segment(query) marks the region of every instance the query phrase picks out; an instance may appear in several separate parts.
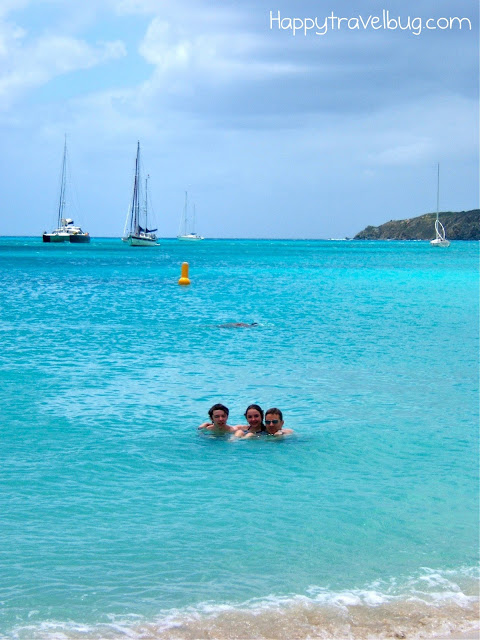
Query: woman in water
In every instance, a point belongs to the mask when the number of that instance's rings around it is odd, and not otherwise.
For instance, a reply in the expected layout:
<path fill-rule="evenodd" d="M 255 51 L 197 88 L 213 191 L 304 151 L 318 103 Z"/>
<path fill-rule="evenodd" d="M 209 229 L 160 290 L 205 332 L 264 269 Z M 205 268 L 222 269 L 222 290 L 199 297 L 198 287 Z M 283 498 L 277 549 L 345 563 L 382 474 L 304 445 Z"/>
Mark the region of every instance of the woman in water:
<path fill-rule="evenodd" d="M 250 438 L 255 437 L 265 432 L 265 426 L 263 422 L 264 413 L 260 406 L 256 404 L 252 404 L 247 407 L 244 415 L 249 425 L 238 425 L 235 434 L 236 437 L 243 438 Z"/>

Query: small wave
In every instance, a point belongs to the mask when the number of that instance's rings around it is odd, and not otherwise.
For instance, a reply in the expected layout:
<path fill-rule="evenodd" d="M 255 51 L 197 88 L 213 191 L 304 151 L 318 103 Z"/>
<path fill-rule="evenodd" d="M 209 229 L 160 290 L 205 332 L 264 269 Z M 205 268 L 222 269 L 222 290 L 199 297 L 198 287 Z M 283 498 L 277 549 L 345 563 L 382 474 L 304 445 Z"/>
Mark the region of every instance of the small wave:
<path fill-rule="evenodd" d="M 28 625 L 17 628 L 8 640 L 158 640 L 385 640 L 395 638 L 414 640 L 433 638 L 443 635 L 455 639 L 459 634 L 478 631 L 478 582 L 470 569 L 460 572 L 442 572 L 426 569 L 422 574 L 411 578 L 400 586 L 395 579 L 389 582 L 379 581 L 363 589 L 334 592 L 313 586 L 306 595 L 270 596 L 250 600 L 241 604 L 205 602 L 196 606 L 166 611 L 149 622 L 134 616 L 111 618 L 109 623 L 93 626 L 72 623 L 46 622 L 39 626 Z"/>

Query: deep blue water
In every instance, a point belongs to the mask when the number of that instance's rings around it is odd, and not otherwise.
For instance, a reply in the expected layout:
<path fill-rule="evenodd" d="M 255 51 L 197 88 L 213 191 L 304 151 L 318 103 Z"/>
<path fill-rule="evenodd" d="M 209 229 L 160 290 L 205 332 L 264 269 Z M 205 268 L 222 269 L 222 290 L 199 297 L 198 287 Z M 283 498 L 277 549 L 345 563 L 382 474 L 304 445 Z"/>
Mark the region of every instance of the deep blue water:
<path fill-rule="evenodd" d="M 157 248 L 131 248 L 116 239 L 94 239 L 88 246 L 43 245 L 38 238 L 0 238 L 0 387 L 2 396 L 0 518 L 0 637 L 28 639 L 79 638 L 251 638 L 314 637 L 329 628 L 330 637 L 363 637 L 386 634 L 392 621 L 411 632 L 463 627 L 474 618 L 473 599 L 478 593 L 478 243 L 454 242 L 446 251 L 422 242 L 215 240 L 191 243 L 163 239 Z M 243 412 L 249 403 L 280 407 L 295 435 L 283 441 L 239 441 L 203 435 L 196 430 L 216 401 L 230 407 L 230 424 L 244 423 Z M 178 286 L 182 261 L 189 262 L 191 286 Z M 228 322 L 259 323 L 255 327 L 221 328 Z"/>

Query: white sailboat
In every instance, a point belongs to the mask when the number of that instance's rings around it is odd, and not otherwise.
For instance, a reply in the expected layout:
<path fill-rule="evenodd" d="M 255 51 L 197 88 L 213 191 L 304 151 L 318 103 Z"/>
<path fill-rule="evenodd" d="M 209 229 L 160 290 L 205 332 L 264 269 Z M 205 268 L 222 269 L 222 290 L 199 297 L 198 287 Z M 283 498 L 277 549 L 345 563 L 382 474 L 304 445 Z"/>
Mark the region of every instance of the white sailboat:
<path fill-rule="evenodd" d="M 188 213 L 188 195 L 186 190 L 185 195 L 185 200 L 184 209 L 180 226 L 179 234 L 176 238 L 180 240 L 193 241 L 203 240 L 204 238 L 195 232 L 195 204 L 193 210 L 193 214 L 190 224 L 190 219 Z M 189 228 L 189 224 L 191 228 L 191 231 L 187 231 Z"/>
<path fill-rule="evenodd" d="M 127 216 L 122 240 L 132 246 L 154 246 L 158 244 L 157 237 L 154 232 L 158 229 L 148 229 L 148 175 L 145 181 L 145 193 L 142 207 L 141 180 L 140 157 L 140 143 L 137 141 L 137 150 L 133 191 L 132 199 Z"/>
<path fill-rule="evenodd" d="M 43 232 L 42 237 L 43 242 L 48 243 L 62 243 L 66 242 L 75 243 L 90 243 L 90 237 L 88 232 L 83 232 L 79 226 L 75 226 L 72 218 L 65 217 L 66 209 L 67 177 L 67 145 L 65 137 L 60 185 L 60 189 L 58 209 L 57 226 L 51 233 Z"/>
<path fill-rule="evenodd" d="M 436 237 L 429 243 L 433 246 L 438 247 L 450 247 L 450 242 L 446 239 L 445 230 L 442 224 L 439 220 L 439 163 L 437 166 L 437 209 L 436 214 L 435 227 Z"/>

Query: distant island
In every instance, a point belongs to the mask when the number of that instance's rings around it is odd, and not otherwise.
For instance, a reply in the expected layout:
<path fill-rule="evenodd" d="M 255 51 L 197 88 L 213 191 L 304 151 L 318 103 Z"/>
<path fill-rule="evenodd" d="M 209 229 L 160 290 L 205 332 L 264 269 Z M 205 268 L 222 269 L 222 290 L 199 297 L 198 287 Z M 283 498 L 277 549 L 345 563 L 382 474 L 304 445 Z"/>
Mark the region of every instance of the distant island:
<path fill-rule="evenodd" d="M 430 240 L 435 237 L 434 222 L 435 224 L 436 213 L 429 213 L 417 217 L 396 221 L 392 220 L 377 227 L 373 226 L 368 226 L 354 237 L 354 239 L 365 240 L 385 240 L 389 239 L 398 240 Z M 439 212 L 439 218 L 445 228 L 446 236 L 449 240 L 480 240 L 480 209 L 458 212 Z"/>

